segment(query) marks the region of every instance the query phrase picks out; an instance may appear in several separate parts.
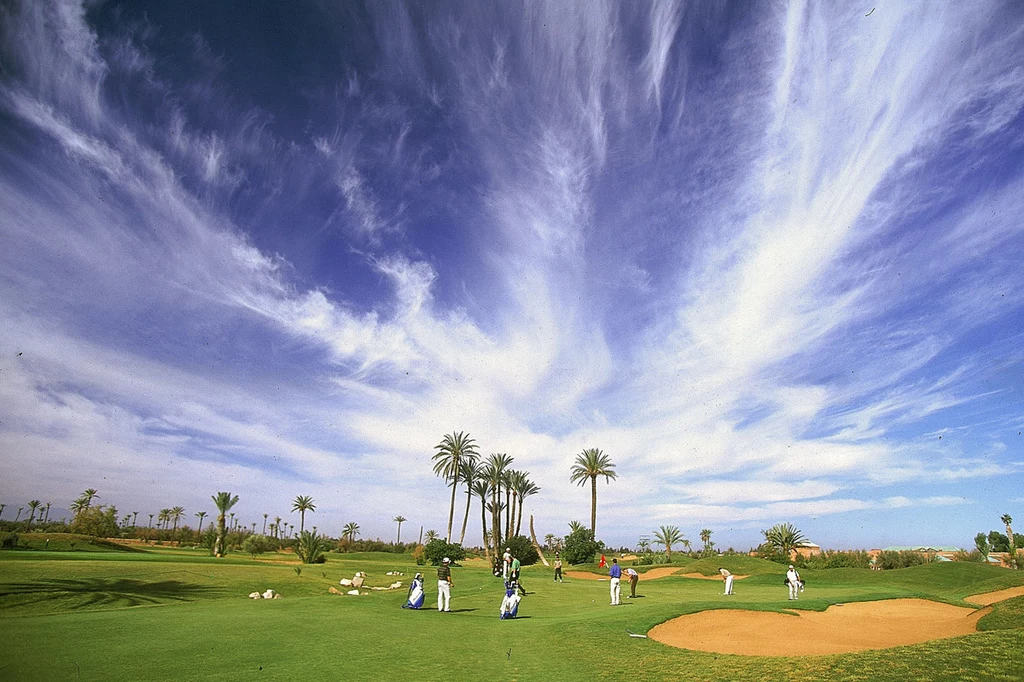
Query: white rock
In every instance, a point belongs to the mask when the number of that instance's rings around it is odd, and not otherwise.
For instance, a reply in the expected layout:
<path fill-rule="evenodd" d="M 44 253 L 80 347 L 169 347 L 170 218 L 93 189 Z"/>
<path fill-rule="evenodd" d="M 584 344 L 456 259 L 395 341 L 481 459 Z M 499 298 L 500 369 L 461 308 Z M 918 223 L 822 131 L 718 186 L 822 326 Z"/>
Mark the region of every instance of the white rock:
<path fill-rule="evenodd" d="M 258 592 L 253 592 L 248 595 L 249 598 L 254 599 L 260 599 L 262 595 Z"/>
<path fill-rule="evenodd" d="M 261 595 L 265 599 L 273 599 L 277 593 L 272 589 L 268 589 Z"/>
<path fill-rule="evenodd" d="M 339 584 L 344 587 L 351 587 L 353 583 L 351 579 L 344 578 L 339 581 Z"/>
<path fill-rule="evenodd" d="M 360 594 L 358 589 L 354 589 L 347 592 L 346 594 L 351 595 L 357 596 Z"/>
<path fill-rule="evenodd" d="M 399 581 L 395 582 L 390 585 L 390 589 L 397 589 L 402 587 L 402 583 Z"/>

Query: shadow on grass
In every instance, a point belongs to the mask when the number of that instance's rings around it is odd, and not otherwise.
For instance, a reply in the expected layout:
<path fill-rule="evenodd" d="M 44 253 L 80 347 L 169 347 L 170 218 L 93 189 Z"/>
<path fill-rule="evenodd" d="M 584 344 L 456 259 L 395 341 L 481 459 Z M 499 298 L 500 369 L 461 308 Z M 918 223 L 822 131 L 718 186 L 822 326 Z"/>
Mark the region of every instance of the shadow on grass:
<path fill-rule="evenodd" d="M 166 580 L 156 582 L 122 578 L 101 578 L 55 579 L 4 585 L 0 591 L 0 610 L 22 607 L 26 605 L 62 602 L 61 606 L 72 609 L 139 606 L 194 601 L 202 597 L 221 596 L 222 592 L 219 588 L 174 580 Z"/>

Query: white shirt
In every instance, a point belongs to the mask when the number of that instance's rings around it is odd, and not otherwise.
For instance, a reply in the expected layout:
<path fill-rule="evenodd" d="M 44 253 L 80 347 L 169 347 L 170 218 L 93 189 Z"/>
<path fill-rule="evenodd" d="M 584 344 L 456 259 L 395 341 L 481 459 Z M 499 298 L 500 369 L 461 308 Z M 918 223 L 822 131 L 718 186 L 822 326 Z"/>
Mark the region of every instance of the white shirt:
<path fill-rule="evenodd" d="M 786 575 L 787 579 L 791 584 L 795 584 L 800 580 L 799 575 L 795 569 L 789 569 Z"/>

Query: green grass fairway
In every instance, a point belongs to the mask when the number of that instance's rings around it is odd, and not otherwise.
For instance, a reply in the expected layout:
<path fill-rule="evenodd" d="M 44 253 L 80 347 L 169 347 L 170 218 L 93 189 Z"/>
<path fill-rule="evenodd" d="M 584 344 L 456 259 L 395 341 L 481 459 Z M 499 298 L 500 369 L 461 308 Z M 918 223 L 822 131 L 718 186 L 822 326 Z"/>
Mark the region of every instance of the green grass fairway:
<path fill-rule="evenodd" d="M 348 679 L 569 680 L 620 679 L 753 680 L 1022 680 L 1020 655 L 1024 648 L 1024 597 L 1001 603 L 980 621 L 978 634 L 901 648 L 813 658 L 757 658 L 692 652 L 629 636 L 680 614 L 725 607 L 781 611 L 791 609 L 778 565 L 739 556 L 679 564 L 682 572 L 707 572 L 721 565 L 750 577 L 736 583 L 736 596 L 725 600 L 721 582 L 672 576 L 639 583 L 640 598 L 610 608 L 607 582 L 578 579 L 555 585 L 550 569 L 537 566 L 524 569 L 523 581 L 530 594 L 522 601 L 519 620 L 499 621 L 501 584 L 480 564 L 454 568 L 453 614 L 402 610 L 406 589 L 357 597 L 331 595 L 326 590 L 359 569 L 368 573 L 368 584 L 383 586 L 395 580 L 384 573 L 401 569 L 405 585 L 418 569 L 407 555 L 330 555 L 326 565 L 305 566 L 297 576 L 291 555 L 275 555 L 255 562 L 240 553 L 219 561 L 192 549 L 152 548 L 144 552 L 0 551 L 0 680 L 339 680 Z M 967 563 L 944 563 L 886 572 L 845 569 L 806 573 L 808 591 L 795 608 L 821 610 L 834 603 L 902 597 L 923 597 L 961 605 L 967 595 L 1024 584 L 1024 573 Z M 433 569 L 420 567 L 427 577 L 427 608 L 437 604 Z M 279 601 L 248 600 L 246 594 L 271 588 L 283 594 Z"/>

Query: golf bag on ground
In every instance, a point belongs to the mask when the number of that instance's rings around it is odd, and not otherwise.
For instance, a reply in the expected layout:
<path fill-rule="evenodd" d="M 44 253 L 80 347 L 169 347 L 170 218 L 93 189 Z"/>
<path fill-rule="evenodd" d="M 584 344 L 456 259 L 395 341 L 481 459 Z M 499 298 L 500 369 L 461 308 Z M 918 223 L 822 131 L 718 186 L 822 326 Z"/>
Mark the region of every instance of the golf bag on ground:
<path fill-rule="evenodd" d="M 420 609 L 424 602 L 423 578 L 421 573 L 417 573 L 411 584 L 406 603 L 401 607 L 407 609 Z"/>
<path fill-rule="evenodd" d="M 500 610 L 500 619 L 516 618 L 518 612 L 518 608 L 521 598 L 518 593 L 516 584 L 512 582 L 505 582 L 506 589 Z"/>

